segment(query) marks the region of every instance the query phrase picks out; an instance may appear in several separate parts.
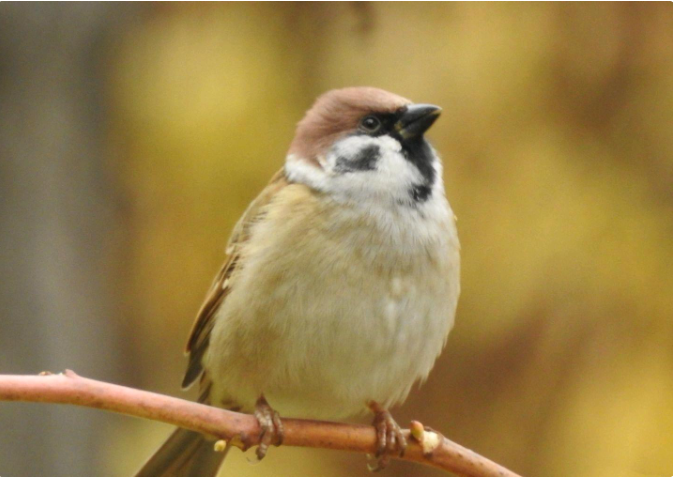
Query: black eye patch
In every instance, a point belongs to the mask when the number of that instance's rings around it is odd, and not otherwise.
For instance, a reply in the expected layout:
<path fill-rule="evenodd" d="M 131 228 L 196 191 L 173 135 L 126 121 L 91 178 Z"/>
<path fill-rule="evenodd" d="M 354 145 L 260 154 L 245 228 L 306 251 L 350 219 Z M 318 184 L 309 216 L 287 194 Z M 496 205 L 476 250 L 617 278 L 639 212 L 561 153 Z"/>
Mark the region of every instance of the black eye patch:
<path fill-rule="evenodd" d="M 349 158 L 340 156 L 336 159 L 335 170 L 342 173 L 360 171 L 370 171 L 376 169 L 376 164 L 380 155 L 380 149 L 378 145 L 368 145 L 360 150 L 353 158 Z"/>
<path fill-rule="evenodd" d="M 389 135 L 396 137 L 394 126 L 396 121 L 398 120 L 398 113 L 373 113 L 366 116 L 361 120 L 360 125 L 354 134 L 357 135 L 365 135 L 374 137 L 378 137 L 384 135 Z M 376 122 L 376 126 L 372 123 L 371 127 L 367 127 L 368 122 Z"/>

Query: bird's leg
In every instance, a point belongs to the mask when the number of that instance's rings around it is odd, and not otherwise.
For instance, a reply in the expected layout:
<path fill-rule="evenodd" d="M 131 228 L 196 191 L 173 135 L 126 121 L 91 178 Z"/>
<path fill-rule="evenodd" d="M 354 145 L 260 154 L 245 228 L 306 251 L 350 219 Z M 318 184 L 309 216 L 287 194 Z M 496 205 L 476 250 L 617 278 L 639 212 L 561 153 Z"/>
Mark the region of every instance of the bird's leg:
<path fill-rule="evenodd" d="M 260 439 L 260 443 L 255 453 L 260 461 L 264 458 L 270 445 L 280 446 L 283 442 L 284 436 L 283 426 L 278 412 L 271 408 L 263 395 L 256 402 L 254 415 L 258 421 L 261 430 Z"/>
<path fill-rule="evenodd" d="M 403 456 L 407 445 L 406 439 L 400 427 L 389 412 L 374 401 L 370 401 L 368 404 L 369 409 L 375 414 L 373 424 L 376 429 L 377 435 L 377 448 L 375 456 L 377 459 L 377 464 L 372 470 L 381 470 L 387 465 L 390 455 L 396 455 Z"/>

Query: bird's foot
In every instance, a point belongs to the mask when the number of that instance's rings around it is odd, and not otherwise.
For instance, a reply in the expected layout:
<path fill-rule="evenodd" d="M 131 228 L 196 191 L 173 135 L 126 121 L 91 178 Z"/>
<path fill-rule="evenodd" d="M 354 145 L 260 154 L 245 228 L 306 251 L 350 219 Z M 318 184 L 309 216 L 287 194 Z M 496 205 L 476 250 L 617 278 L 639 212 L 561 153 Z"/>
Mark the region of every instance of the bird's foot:
<path fill-rule="evenodd" d="M 373 471 L 377 471 L 385 468 L 389 461 L 389 456 L 394 455 L 403 456 L 407 446 L 407 442 L 402 430 L 390 413 L 372 400 L 367 406 L 375 413 L 373 424 L 377 433 L 377 447 L 375 457 L 377 462 L 368 468 Z"/>
<path fill-rule="evenodd" d="M 283 426 L 278 412 L 272 409 L 262 394 L 256 403 L 254 415 L 258 421 L 261 430 L 260 439 L 260 443 L 256 451 L 257 459 L 262 460 L 266 455 L 270 444 L 279 446 L 283 443 L 284 435 Z"/>

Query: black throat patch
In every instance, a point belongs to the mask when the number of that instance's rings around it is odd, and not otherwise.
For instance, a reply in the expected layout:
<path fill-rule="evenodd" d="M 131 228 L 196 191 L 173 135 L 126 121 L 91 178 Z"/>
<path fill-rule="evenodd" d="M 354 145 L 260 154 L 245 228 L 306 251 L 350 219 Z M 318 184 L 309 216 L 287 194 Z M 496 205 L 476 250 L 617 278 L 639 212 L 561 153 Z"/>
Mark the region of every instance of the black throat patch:
<path fill-rule="evenodd" d="M 410 195 L 415 202 L 426 202 L 431 196 L 436 174 L 433 164 L 433 152 L 428 142 L 422 137 L 419 137 L 405 140 L 399 139 L 401 141 L 402 149 L 405 159 L 414 165 L 422 175 L 423 179 L 421 183 L 413 185 L 410 190 Z"/>

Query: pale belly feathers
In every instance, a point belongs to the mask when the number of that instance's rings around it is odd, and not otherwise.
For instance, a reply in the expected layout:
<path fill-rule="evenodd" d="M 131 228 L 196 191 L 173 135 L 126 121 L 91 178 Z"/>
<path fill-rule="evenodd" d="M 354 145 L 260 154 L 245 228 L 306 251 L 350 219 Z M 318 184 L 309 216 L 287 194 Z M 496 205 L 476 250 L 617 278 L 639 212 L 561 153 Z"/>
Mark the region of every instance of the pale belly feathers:
<path fill-rule="evenodd" d="M 231 277 L 231 291 L 219 310 L 203 366 L 213 383 L 212 404 L 251 410 L 261 393 L 282 416 L 324 419 L 337 419 L 361 413 L 370 399 L 388 407 L 405 399 L 414 383 L 427 377 L 452 328 L 459 291 L 459 246 L 452 212 L 443 196 L 427 214 L 404 211 L 363 214 L 361 208 L 345 206 L 316 195 L 302 185 L 290 185 L 270 205 L 264 219 L 255 225 L 241 256 L 241 265 Z"/>

